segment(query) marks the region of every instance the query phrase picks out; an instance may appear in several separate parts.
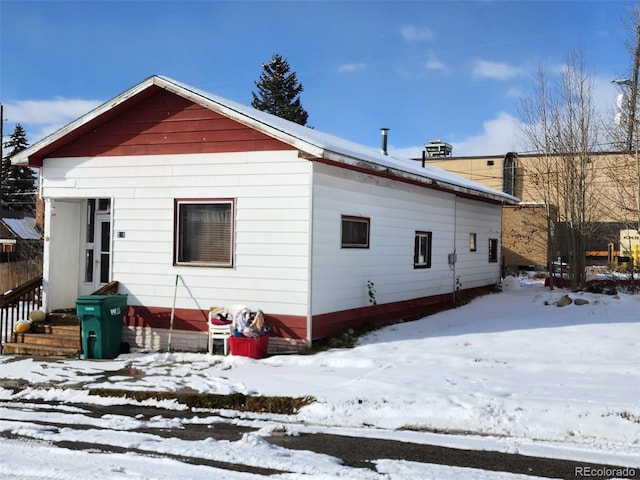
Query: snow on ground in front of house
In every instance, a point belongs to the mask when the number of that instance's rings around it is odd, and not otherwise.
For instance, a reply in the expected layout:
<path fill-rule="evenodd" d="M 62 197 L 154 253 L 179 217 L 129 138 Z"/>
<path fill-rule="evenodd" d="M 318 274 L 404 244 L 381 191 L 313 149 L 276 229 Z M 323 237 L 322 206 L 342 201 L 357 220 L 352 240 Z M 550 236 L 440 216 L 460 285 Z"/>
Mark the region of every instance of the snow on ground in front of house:
<path fill-rule="evenodd" d="M 0 478 L 16 480 L 73 480 L 95 478 L 103 480 L 138 479 L 173 480 L 177 478 L 193 480 L 255 480 L 266 477 L 262 475 L 230 471 L 202 465 L 190 465 L 166 458 L 151 458 L 122 453 L 110 453 L 75 451 L 52 447 L 37 441 L 27 444 L 23 442 L 2 441 L 0 453 Z M 469 480 L 543 480 L 533 476 L 412 462 L 397 460 L 380 460 L 376 462 L 376 472 L 370 470 L 341 467 L 336 460 L 325 456 L 319 460 L 299 455 L 294 451 L 292 458 L 280 463 L 293 468 L 296 461 L 306 461 L 300 473 L 273 474 L 268 477 L 277 480 L 334 480 L 339 477 L 351 480 L 413 480 L 417 478 L 424 480 L 458 480 L 462 478 Z M 273 452 L 258 452 L 262 454 L 274 455 Z M 251 450 L 244 455 L 251 456 Z"/>
<path fill-rule="evenodd" d="M 570 297 L 588 299 L 589 305 L 560 307 L 553 305 L 567 291 L 545 289 L 542 285 L 509 277 L 504 283 L 504 292 L 481 297 L 467 305 L 418 320 L 386 327 L 363 337 L 354 349 L 336 349 L 311 355 L 277 355 L 262 360 L 201 354 L 135 353 L 108 360 L 76 360 L 42 361 L 0 356 L 0 379 L 27 379 L 33 386 L 17 394 L 0 389 L 0 399 L 26 403 L 41 399 L 110 404 L 123 401 L 87 395 L 87 388 L 166 390 L 193 389 L 201 392 L 224 394 L 236 392 L 259 395 L 312 396 L 317 400 L 294 416 L 223 413 L 241 423 L 262 425 L 267 435 L 270 426 L 286 422 L 289 433 L 327 431 L 456 447 L 486 449 L 640 468 L 640 347 L 640 296 L 621 294 L 617 297 L 584 293 L 569 293 Z M 195 446 L 199 452 L 211 450 L 219 461 L 228 461 L 240 454 L 254 459 L 257 465 L 288 470 L 312 478 L 377 478 L 386 473 L 391 478 L 461 478 L 456 468 L 383 460 L 377 463 L 378 472 L 354 472 L 330 457 L 272 447 L 254 433 L 237 442 L 215 442 Z M 46 444 L 63 435 L 69 439 L 87 437 L 87 433 L 72 426 L 88 420 L 82 413 L 69 406 L 57 411 L 69 431 L 54 433 L 34 423 L 27 410 L 20 419 L 14 411 L 0 410 L 0 431 L 28 431 L 36 452 L 54 448 Z M 187 451 L 195 445 L 127 432 L 129 419 L 116 416 L 98 419 L 101 438 L 94 441 L 124 446 L 142 446 L 158 453 Z M 137 472 L 136 459 L 123 453 L 117 457 L 92 454 L 87 461 L 87 470 L 104 468 L 113 473 L 102 478 L 130 478 L 120 470 Z M 12 469 L 12 447 L 18 457 L 20 445 L 3 441 L 0 450 L 0 476 Z M 72 451 L 73 463 L 61 463 L 60 479 L 74 478 L 63 472 L 88 454 Z M 465 478 L 504 478 L 500 474 L 476 471 Z M 163 460 L 162 473 L 168 479 L 175 466 L 171 460 Z M 226 472 L 224 478 L 257 478 L 251 475 Z M 147 402 L 169 408 L 184 408 L 173 402 Z M 200 478 L 198 467 L 194 466 L 185 478 Z M 516 475 L 505 475 L 505 479 L 521 478 Z M 450 432 L 438 435 L 427 431 Z"/>

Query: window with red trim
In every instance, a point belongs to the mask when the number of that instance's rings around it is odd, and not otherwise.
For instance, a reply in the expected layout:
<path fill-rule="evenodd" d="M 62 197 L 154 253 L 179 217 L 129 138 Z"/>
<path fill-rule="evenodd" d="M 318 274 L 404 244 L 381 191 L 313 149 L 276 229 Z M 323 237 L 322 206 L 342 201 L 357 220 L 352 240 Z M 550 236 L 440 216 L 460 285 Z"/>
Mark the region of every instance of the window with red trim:
<path fill-rule="evenodd" d="M 175 261 L 176 265 L 229 267 L 233 265 L 233 220 L 234 202 L 230 200 L 209 200 L 205 201 L 193 200 L 176 200 L 175 205 L 176 210 Z"/>
<path fill-rule="evenodd" d="M 369 248 L 370 219 L 366 217 L 362 217 L 342 215 L 341 222 L 341 248 Z"/>

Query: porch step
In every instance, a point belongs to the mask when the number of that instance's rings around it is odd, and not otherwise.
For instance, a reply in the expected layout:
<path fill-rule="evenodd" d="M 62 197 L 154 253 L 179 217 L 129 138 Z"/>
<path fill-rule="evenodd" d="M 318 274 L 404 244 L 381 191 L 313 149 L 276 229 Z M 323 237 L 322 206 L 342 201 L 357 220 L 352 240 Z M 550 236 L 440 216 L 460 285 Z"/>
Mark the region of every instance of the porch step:
<path fill-rule="evenodd" d="M 38 335 L 46 334 L 51 335 L 76 337 L 78 340 L 80 337 L 80 324 L 74 325 L 55 324 L 45 323 L 43 324 L 32 324 L 31 329 L 31 334 Z"/>
<path fill-rule="evenodd" d="M 56 334 L 52 333 L 48 334 L 36 333 L 14 333 L 14 343 L 18 343 L 32 345 L 56 347 L 59 347 L 80 349 L 81 344 L 79 331 L 77 335 L 72 335 Z"/>
<path fill-rule="evenodd" d="M 78 316 L 73 313 L 69 312 L 51 312 L 47 314 L 46 321 L 38 325 L 52 324 L 57 325 L 65 325 L 80 326 L 80 320 Z"/>
<path fill-rule="evenodd" d="M 71 357 L 78 356 L 81 350 L 81 330 L 79 317 L 69 313 L 49 313 L 45 322 L 32 324 L 30 332 L 24 333 L 12 333 L 12 342 L 2 345 L 4 354 L 40 356 L 58 356 Z"/>
<path fill-rule="evenodd" d="M 37 356 L 50 356 L 73 357 L 79 354 L 79 348 L 71 348 L 48 346 L 23 343 L 3 343 L 4 354 L 24 355 Z"/>

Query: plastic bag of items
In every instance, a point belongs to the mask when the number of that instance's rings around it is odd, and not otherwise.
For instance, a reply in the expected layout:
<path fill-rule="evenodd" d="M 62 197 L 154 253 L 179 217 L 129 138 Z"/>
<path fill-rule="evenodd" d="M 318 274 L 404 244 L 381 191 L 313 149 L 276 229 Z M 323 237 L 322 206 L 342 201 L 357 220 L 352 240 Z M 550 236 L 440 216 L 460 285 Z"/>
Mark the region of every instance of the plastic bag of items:
<path fill-rule="evenodd" d="M 259 337 L 265 335 L 269 332 L 269 327 L 266 327 L 264 323 L 264 315 L 262 311 L 258 310 L 254 312 L 248 309 L 244 309 L 237 312 L 236 313 L 233 320 L 234 324 L 234 329 L 233 334 L 237 337 Z"/>

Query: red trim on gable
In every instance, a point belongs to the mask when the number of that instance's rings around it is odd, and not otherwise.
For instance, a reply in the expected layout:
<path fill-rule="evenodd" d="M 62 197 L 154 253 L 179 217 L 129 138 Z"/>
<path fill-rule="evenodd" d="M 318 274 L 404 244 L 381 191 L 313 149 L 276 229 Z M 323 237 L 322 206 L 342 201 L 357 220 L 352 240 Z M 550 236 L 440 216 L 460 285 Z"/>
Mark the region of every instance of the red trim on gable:
<path fill-rule="evenodd" d="M 136 95 L 111 108 L 101 115 L 93 119 L 89 122 L 77 128 L 55 141 L 39 150 L 29 157 L 29 166 L 34 167 L 41 167 L 44 158 L 47 158 L 51 153 L 81 137 L 92 130 L 95 126 L 105 122 L 119 115 L 123 112 L 131 108 L 141 101 L 157 93 L 161 87 L 153 86 L 140 92 Z"/>
<path fill-rule="evenodd" d="M 119 156 L 263 151 L 276 150 L 296 150 L 291 146 L 168 91 L 156 88 L 149 88 L 126 102 L 59 140 L 54 145 L 40 151 L 30 164 L 42 163 L 42 158 L 98 156 Z"/>

